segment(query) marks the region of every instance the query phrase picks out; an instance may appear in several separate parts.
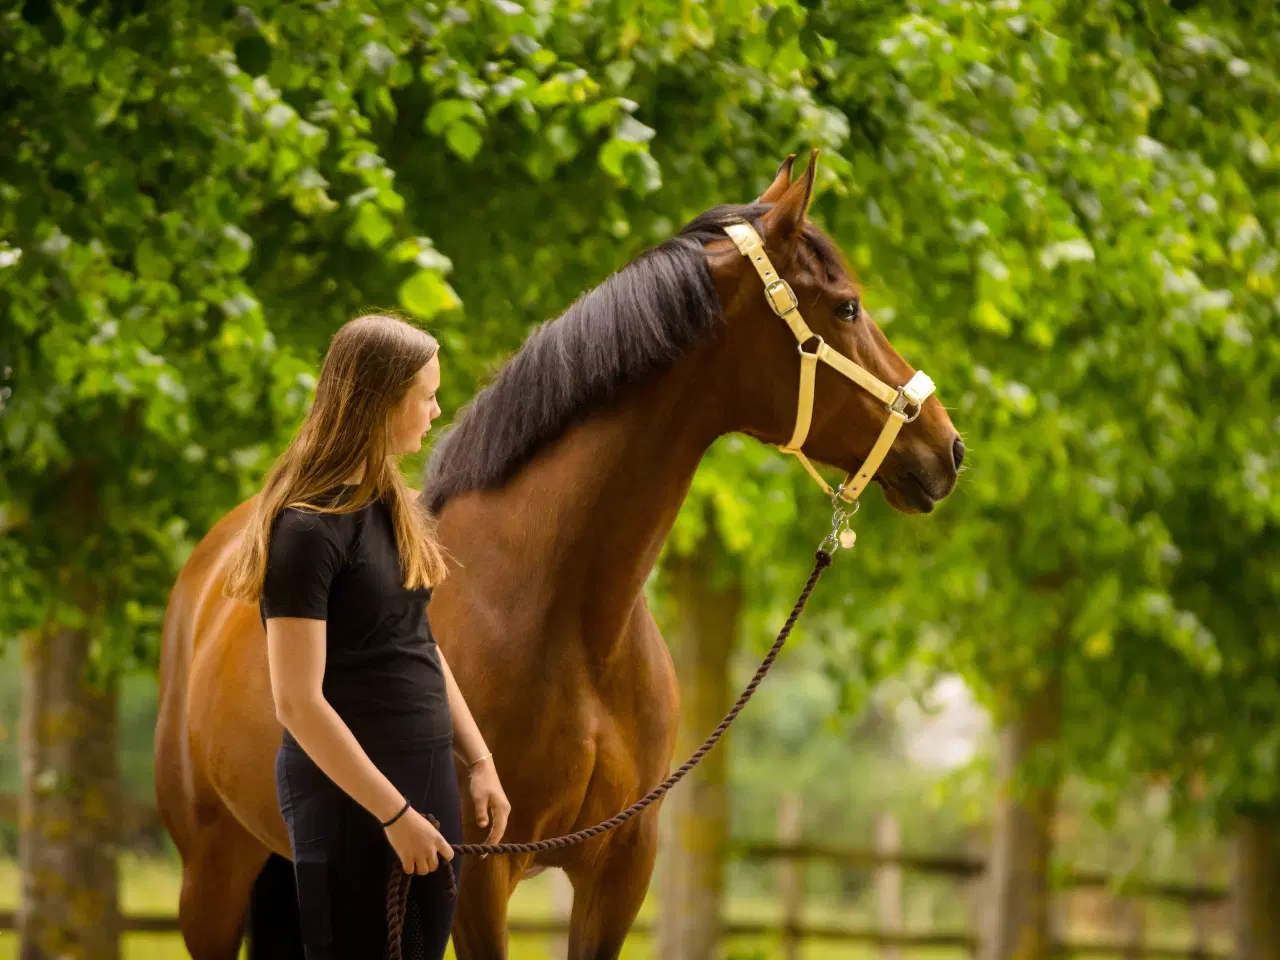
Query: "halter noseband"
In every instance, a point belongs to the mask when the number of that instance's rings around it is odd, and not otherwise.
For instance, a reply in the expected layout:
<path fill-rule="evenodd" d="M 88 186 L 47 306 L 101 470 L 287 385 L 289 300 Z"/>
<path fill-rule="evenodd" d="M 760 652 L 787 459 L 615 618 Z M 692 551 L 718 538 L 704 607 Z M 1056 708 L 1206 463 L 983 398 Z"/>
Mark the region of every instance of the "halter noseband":
<path fill-rule="evenodd" d="M 905 385 L 895 388 L 884 383 L 858 364 L 830 348 L 821 337 L 813 333 L 800 314 L 797 298 L 788 282 L 777 274 L 755 229 L 748 223 L 727 223 L 723 228 L 743 256 L 747 258 L 764 282 L 766 298 L 774 312 L 787 323 L 797 340 L 801 364 L 797 415 L 792 437 L 780 449 L 795 456 L 829 496 L 854 504 L 883 461 L 903 425 L 917 418 L 925 401 L 936 390 L 933 382 L 923 371 L 917 371 Z M 811 426 L 818 361 L 822 361 L 862 387 L 884 403 L 888 411 L 888 418 L 876 442 L 856 474 L 849 474 L 839 488 L 832 490 L 801 450 Z M 813 352 L 806 352 L 805 345 L 816 340 L 817 346 Z"/>

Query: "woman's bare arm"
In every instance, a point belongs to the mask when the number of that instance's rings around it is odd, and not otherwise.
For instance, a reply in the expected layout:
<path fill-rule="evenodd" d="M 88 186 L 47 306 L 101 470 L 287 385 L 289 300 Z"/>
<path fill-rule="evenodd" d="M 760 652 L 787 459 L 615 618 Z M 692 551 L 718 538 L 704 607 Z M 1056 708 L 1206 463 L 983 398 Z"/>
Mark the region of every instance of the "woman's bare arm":
<path fill-rule="evenodd" d="M 478 826 L 489 831 L 485 843 L 498 843 L 505 832 L 511 808 L 501 784 L 493 758 L 445 659 L 441 651 L 440 660 L 445 676 L 449 702 L 455 733 L 454 753 L 467 765 L 469 774 L 469 790 Z"/>
<path fill-rule="evenodd" d="M 326 621 L 301 618 L 272 618 L 267 620 L 267 641 L 271 684 L 277 717 L 321 770 L 338 786 L 382 822 L 389 820 L 404 806 L 405 799 L 400 792 L 375 766 L 344 722 L 323 696 L 322 687 L 326 658 Z"/>
<path fill-rule="evenodd" d="M 489 752 L 484 739 L 468 707 L 461 691 L 442 652 L 438 651 L 439 657 L 445 677 L 449 706 L 454 729 L 454 752 L 468 767 Z"/>

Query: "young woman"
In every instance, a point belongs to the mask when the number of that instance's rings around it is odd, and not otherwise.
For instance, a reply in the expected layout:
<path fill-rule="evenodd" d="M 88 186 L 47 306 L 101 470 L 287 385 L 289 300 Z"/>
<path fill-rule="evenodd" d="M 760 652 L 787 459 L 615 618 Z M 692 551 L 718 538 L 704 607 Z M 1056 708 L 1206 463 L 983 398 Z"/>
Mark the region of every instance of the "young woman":
<path fill-rule="evenodd" d="M 435 398 L 441 377 L 437 342 L 421 330 L 392 316 L 370 315 L 351 320 L 336 333 L 322 365 L 313 405 L 293 441 L 267 477 L 225 591 L 234 598 L 259 603 L 266 630 L 271 683 L 277 714 L 285 729 L 276 764 L 277 795 L 290 836 L 307 960 L 382 960 L 386 944 L 386 892 L 392 866 L 424 876 L 414 881 L 405 938 L 414 941 L 417 926 L 429 957 L 444 957 L 455 907 L 444 870 L 453 870 L 451 843 L 461 840 L 460 800 L 452 753 L 465 765 L 478 822 L 492 843 L 502 836 L 510 809 L 490 754 L 431 632 L 425 608 L 432 589 L 447 573 L 431 518 L 402 479 L 397 458 L 420 449 L 422 438 L 440 412 Z"/>

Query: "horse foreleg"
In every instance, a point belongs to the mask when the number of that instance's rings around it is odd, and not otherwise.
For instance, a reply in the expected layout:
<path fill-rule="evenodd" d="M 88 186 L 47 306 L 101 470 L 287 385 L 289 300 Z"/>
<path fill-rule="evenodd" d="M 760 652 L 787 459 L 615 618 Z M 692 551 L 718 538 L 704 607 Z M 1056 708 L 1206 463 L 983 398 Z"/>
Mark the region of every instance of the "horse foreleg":
<path fill-rule="evenodd" d="M 458 960 L 500 960 L 507 956 L 507 922 L 508 902 L 527 864 L 526 857 L 497 856 L 483 859 L 469 856 L 462 866 L 458 895 L 458 905 L 453 927 L 453 946 Z"/>
<path fill-rule="evenodd" d="M 654 865 L 658 841 L 658 811 L 655 805 L 609 836 L 606 847 L 599 856 L 578 864 L 567 865 L 566 870 L 574 886 L 574 901 L 571 915 L 568 955 L 569 960 L 614 960 L 620 955 L 623 944 L 645 899 Z"/>
<path fill-rule="evenodd" d="M 268 856 L 268 851 L 227 812 L 223 811 L 214 820 L 201 821 L 184 845 L 182 883 L 179 905 L 179 924 L 188 951 L 194 960 L 236 960 L 240 951 L 244 921 L 254 884 Z"/>

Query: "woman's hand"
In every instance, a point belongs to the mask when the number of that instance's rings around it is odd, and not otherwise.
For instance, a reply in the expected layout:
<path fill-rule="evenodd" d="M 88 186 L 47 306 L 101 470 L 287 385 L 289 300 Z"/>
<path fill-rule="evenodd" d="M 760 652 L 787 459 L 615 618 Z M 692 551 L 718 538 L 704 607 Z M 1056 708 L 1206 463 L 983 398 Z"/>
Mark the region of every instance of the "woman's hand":
<path fill-rule="evenodd" d="M 410 808 L 395 823 L 383 830 L 401 862 L 405 872 L 423 875 L 437 870 L 440 858 L 450 862 L 454 855 L 453 849 L 436 828 L 414 809 Z"/>
<path fill-rule="evenodd" d="M 511 807 L 501 785 L 492 756 L 488 756 L 470 768 L 470 792 L 476 816 L 477 825 L 482 829 L 489 828 L 489 834 L 484 842 L 489 845 L 499 842 L 505 831 Z"/>

